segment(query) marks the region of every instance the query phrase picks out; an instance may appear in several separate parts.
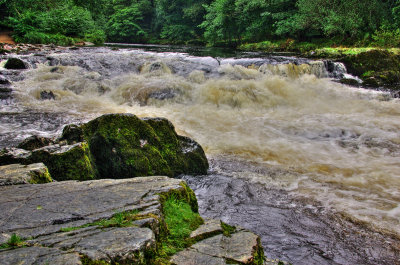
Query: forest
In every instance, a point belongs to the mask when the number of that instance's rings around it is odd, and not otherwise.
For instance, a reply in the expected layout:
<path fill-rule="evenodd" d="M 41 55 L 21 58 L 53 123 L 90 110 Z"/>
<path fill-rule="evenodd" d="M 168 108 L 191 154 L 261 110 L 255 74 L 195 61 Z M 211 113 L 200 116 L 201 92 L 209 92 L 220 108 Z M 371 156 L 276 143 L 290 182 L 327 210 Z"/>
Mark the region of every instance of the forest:
<path fill-rule="evenodd" d="M 79 41 L 88 41 L 98 44 L 105 42 L 181 44 L 236 47 L 248 43 L 254 43 L 266 41 L 279 42 L 289 45 L 294 42 L 320 42 L 328 44 L 343 44 L 361 46 L 400 47 L 400 0 L 42 0 L 0 0 L 0 27 L 13 30 L 15 41 L 29 43 L 53 43 L 61 45 L 71 45 Z"/>

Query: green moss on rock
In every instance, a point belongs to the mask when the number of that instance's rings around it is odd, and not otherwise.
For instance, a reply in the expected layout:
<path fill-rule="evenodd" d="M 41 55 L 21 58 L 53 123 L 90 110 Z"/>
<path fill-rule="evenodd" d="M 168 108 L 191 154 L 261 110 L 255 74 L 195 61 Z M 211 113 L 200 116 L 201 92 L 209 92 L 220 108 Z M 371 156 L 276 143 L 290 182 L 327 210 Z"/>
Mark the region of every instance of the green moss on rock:
<path fill-rule="evenodd" d="M 61 149 L 54 152 L 50 149 L 52 147 L 38 149 L 34 151 L 29 159 L 30 162 L 43 162 L 48 168 L 50 173 L 54 179 L 59 181 L 68 180 L 90 180 L 95 178 L 95 173 L 93 166 L 91 162 L 89 149 L 87 143 L 79 143 L 71 146 L 61 147 Z"/>
<path fill-rule="evenodd" d="M 157 175 L 176 176 L 183 173 L 194 174 L 205 174 L 208 167 L 208 163 L 206 158 L 204 152 L 198 144 L 192 141 L 196 148 L 197 155 L 185 153 L 183 146 L 187 145 L 176 133 L 172 124 L 167 119 L 140 119 L 134 115 L 128 114 L 108 114 L 100 117 L 82 126 L 84 133 L 84 137 L 88 144 L 98 172 L 98 178 L 126 178 L 153 175 Z"/>
<path fill-rule="evenodd" d="M 363 80 L 365 85 L 374 87 L 387 86 L 392 87 L 400 82 L 400 56 L 385 50 L 370 50 L 372 51 L 365 52 L 355 55 L 347 56 L 341 59 L 345 64 L 349 73 L 359 76 Z"/>
<path fill-rule="evenodd" d="M 29 183 L 32 184 L 40 184 L 49 183 L 53 181 L 49 172 L 47 168 L 45 167 L 44 166 L 41 170 L 31 171 L 29 172 L 30 178 Z"/>

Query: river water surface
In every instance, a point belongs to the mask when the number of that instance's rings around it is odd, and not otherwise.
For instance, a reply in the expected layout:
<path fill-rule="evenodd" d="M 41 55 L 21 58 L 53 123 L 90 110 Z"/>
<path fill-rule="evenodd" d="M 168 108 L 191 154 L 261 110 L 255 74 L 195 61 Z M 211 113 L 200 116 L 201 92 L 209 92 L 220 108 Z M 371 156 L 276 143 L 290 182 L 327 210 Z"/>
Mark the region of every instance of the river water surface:
<path fill-rule="evenodd" d="M 225 53 L 200 50 L 173 49 L 169 47 L 128 47 L 122 49 L 92 48 L 19 56 L 29 63 L 30 69 L 20 73 L 3 69 L 5 57 L 0 65 L 1 74 L 13 81 L 13 99 L 3 100 L 0 106 L 0 147 L 10 146 L 33 134 L 54 137 L 60 132 L 65 124 L 84 122 L 105 113 L 127 112 L 143 117 L 164 117 L 172 121 L 178 133 L 191 137 L 201 144 L 211 162 L 210 175 L 201 177 L 184 176 L 198 196 L 202 215 L 216 217 L 248 228 L 260 234 L 267 255 L 297 264 L 400 264 L 400 102 L 386 93 L 350 87 L 335 82 L 336 78 L 347 76 L 344 65 L 338 63 L 315 61 L 282 55 L 271 55 L 251 53 Z M 40 100 L 41 91 L 52 91 L 56 100 Z"/>

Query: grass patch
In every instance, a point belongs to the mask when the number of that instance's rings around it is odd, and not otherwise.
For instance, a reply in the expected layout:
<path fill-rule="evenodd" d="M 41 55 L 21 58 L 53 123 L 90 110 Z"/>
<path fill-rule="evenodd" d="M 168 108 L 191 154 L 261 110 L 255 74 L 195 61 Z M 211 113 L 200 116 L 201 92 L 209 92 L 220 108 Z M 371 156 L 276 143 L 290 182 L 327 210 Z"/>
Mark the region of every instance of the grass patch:
<path fill-rule="evenodd" d="M 21 237 L 14 233 L 9 240 L 5 243 L 0 245 L 0 249 L 13 248 L 18 248 L 26 246 L 24 241 Z"/>
<path fill-rule="evenodd" d="M 69 232 L 83 228 L 89 227 L 92 226 L 98 226 L 102 228 L 113 227 L 126 227 L 133 226 L 132 222 L 134 221 L 143 218 L 138 216 L 139 211 L 137 210 L 132 210 L 134 211 L 119 212 L 113 215 L 113 217 L 109 219 L 102 219 L 98 221 L 88 224 L 83 225 L 78 227 L 73 227 L 61 228 L 60 231 L 63 232 Z"/>
<path fill-rule="evenodd" d="M 230 237 L 232 233 L 234 233 L 236 231 L 236 227 L 234 226 L 229 225 L 221 221 L 221 226 L 223 230 L 223 235 L 227 237 Z"/>
<path fill-rule="evenodd" d="M 169 264 L 169 257 L 189 246 L 193 244 L 193 240 L 189 240 L 190 233 L 204 223 L 204 222 L 198 213 L 193 211 L 191 205 L 186 200 L 180 199 L 173 195 L 170 195 L 163 203 L 164 220 L 166 226 L 166 230 L 162 236 L 156 257 L 154 259 L 154 264 Z"/>

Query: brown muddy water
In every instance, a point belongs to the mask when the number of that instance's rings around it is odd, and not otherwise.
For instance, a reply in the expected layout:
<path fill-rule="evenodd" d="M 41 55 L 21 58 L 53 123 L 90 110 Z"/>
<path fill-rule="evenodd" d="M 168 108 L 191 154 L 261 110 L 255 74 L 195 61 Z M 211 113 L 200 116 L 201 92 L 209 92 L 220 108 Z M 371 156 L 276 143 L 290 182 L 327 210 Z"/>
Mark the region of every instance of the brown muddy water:
<path fill-rule="evenodd" d="M 20 73 L 1 68 L 6 58 L 0 64 L 0 73 L 13 81 L 12 99 L 3 100 L 0 106 L 0 147 L 12 145 L 32 134 L 54 137 L 65 124 L 84 122 L 105 113 L 132 113 L 142 117 L 164 117 L 172 121 L 179 133 L 193 138 L 202 145 L 211 162 L 210 175 L 201 177 L 184 176 L 198 196 L 201 211 L 204 216 L 221 218 L 228 222 L 246 227 L 261 235 L 264 248 L 268 256 L 281 259 L 297 264 L 400 264 L 400 102 L 387 93 L 349 87 L 335 82 L 337 78 L 348 76 L 342 63 L 315 61 L 282 55 L 248 54 L 237 54 L 233 57 L 213 57 L 179 50 L 167 51 L 165 47 L 160 52 L 157 47 L 147 51 L 139 47 L 122 49 L 98 48 L 60 51 L 51 53 L 19 56 L 28 62 L 31 68 Z M 55 96 L 55 100 L 40 100 L 41 91 L 51 91 Z"/>

